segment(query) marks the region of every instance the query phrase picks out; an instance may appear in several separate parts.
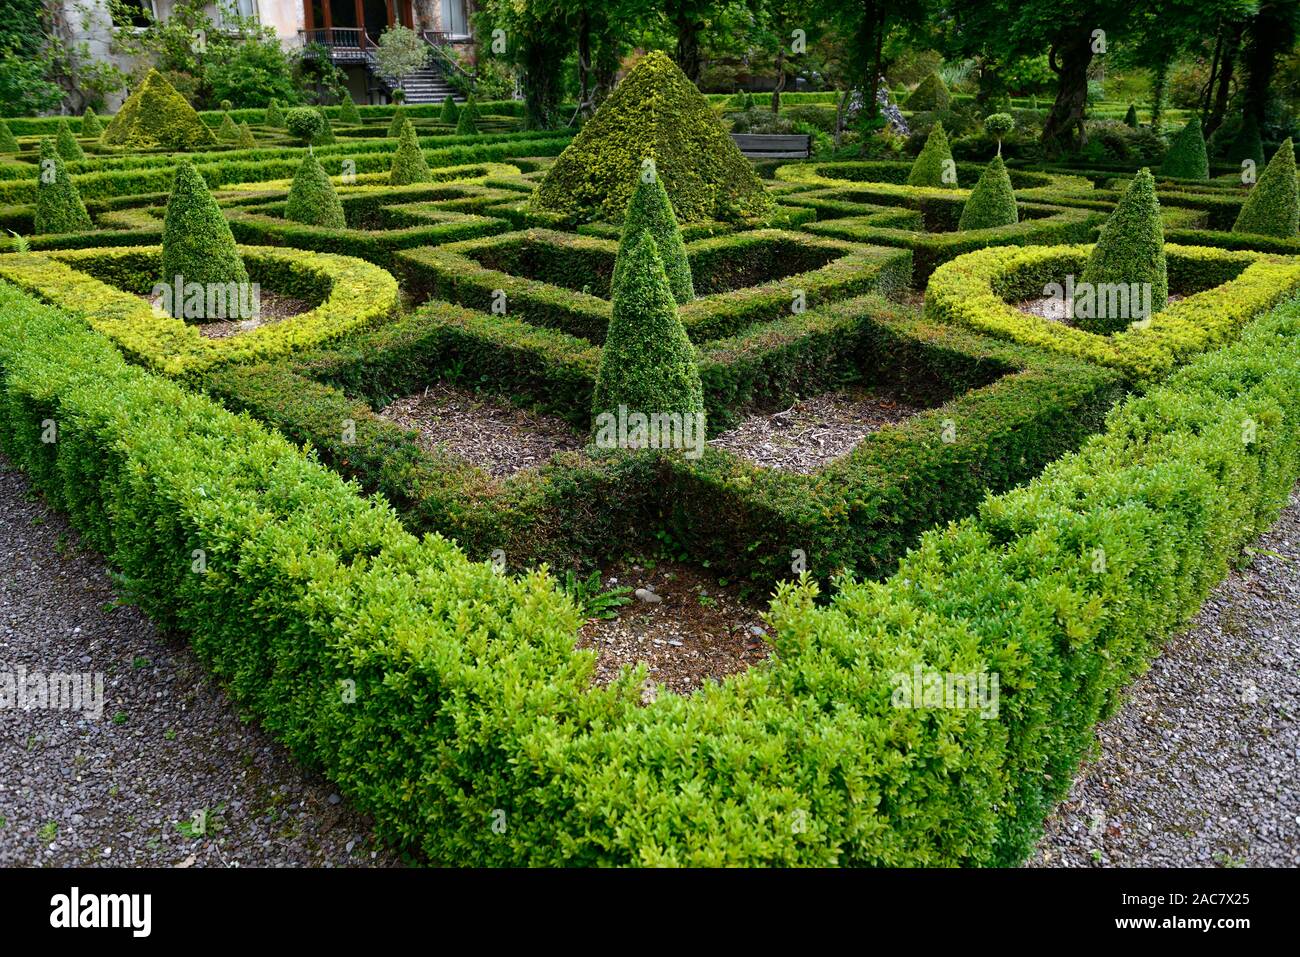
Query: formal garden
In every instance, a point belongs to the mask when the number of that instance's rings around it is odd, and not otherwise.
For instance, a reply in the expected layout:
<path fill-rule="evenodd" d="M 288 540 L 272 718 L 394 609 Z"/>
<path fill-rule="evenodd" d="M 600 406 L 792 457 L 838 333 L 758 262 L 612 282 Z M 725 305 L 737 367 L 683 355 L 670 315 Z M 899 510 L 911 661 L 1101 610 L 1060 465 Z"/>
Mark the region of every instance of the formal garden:
<path fill-rule="evenodd" d="M 1044 154 L 1039 137 L 1051 100 L 951 90 L 938 70 L 852 110 L 850 92 L 704 93 L 670 51 L 639 54 L 580 123 L 535 123 L 536 100 L 465 98 L 424 105 L 281 104 L 197 110 L 162 71 L 147 71 L 114 114 L 6 116 L 0 126 L 0 451 L 111 566 L 120 596 L 186 642 L 235 703 L 414 861 L 457 865 L 1014 865 L 1024 861 L 1124 693 L 1287 505 L 1300 469 L 1300 192 L 1290 120 L 1261 130 L 1250 110 L 1206 140 L 1200 109 L 1095 100 L 1087 146 Z M 747 158 L 733 133 L 804 138 L 807 157 Z"/>

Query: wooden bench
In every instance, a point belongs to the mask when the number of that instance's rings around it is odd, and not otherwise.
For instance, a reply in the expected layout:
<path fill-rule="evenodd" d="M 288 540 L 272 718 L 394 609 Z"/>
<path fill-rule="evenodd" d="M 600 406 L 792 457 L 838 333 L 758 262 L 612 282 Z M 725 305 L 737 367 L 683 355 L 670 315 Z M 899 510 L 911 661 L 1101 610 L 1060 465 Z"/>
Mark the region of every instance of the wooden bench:
<path fill-rule="evenodd" d="M 810 154 L 810 136 L 803 134 L 749 134 L 731 133 L 732 138 L 745 156 L 752 159 L 799 159 L 808 158 Z"/>

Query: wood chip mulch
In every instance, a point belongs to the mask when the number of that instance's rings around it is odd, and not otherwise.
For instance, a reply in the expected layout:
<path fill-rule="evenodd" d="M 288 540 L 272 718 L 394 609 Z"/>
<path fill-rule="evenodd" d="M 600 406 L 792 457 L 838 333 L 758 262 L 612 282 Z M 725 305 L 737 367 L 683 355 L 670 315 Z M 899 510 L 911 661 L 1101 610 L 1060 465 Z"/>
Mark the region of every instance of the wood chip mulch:
<path fill-rule="evenodd" d="M 851 388 L 797 401 L 789 408 L 779 412 L 750 415 L 734 428 L 711 440 L 710 445 L 728 450 L 760 466 L 807 474 L 850 452 L 868 435 L 886 426 L 898 424 L 924 410 L 890 395 L 859 388 Z"/>
<path fill-rule="evenodd" d="M 418 432 L 417 444 L 428 450 L 440 449 L 457 455 L 498 478 L 504 478 L 524 470 L 544 466 L 557 452 L 582 449 L 586 440 L 560 418 L 519 408 L 504 400 L 480 395 L 443 383 L 428 386 L 422 393 L 394 401 L 378 414 L 404 428 Z"/>
<path fill-rule="evenodd" d="M 311 301 L 281 295 L 263 290 L 260 294 L 259 318 L 239 321 L 217 321 L 195 324 L 205 338 L 217 339 L 228 338 L 264 326 L 272 325 L 316 308 Z"/>

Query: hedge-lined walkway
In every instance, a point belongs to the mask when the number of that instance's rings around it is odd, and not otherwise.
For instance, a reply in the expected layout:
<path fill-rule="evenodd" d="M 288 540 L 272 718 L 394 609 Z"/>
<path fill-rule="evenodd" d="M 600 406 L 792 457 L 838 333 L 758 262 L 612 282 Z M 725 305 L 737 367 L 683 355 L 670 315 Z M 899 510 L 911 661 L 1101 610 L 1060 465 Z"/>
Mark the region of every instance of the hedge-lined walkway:
<path fill-rule="evenodd" d="M 104 716 L 98 721 L 58 710 L 0 709 L 0 865 L 267 866 L 389 866 L 398 863 L 390 852 L 377 848 L 369 824 L 339 800 L 328 784 L 293 761 L 287 752 L 239 715 L 183 642 L 160 634 L 136 608 L 114 605 L 114 586 L 100 555 L 84 550 L 62 515 L 47 510 L 6 459 L 0 461 L 0 673 L 104 673 Z M 207 837 L 188 836 L 196 811 L 207 811 Z"/>
<path fill-rule="evenodd" d="M 1099 727 L 1100 753 L 1083 771 L 1053 817 L 1032 861 L 1036 866 L 1300 866 L 1300 490 L 1298 486 L 1276 525 L 1254 545 L 1247 567 L 1235 572 L 1212 593 L 1191 628 L 1170 640 L 1150 671 L 1130 686 L 1123 708 Z"/>

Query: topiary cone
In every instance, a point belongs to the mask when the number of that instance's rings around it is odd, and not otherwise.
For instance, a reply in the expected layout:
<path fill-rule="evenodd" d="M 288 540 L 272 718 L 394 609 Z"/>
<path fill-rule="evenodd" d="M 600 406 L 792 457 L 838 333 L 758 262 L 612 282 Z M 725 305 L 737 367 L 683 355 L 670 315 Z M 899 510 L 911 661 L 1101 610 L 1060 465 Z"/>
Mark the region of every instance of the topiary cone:
<path fill-rule="evenodd" d="M 659 175 L 642 175 L 639 179 L 627 212 L 611 281 L 611 299 L 619 285 L 622 265 L 627 262 L 631 247 L 638 241 L 641 233 L 648 231 L 653 238 L 675 300 L 679 305 L 695 299 L 692 274 L 678 224 L 667 192 Z"/>
<path fill-rule="evenodd" d="M 1107 335 L 1127 328 L 1133 320 L 1147 318 L 1134 307 L 1132 289 L 1136 285 L 1139 296 L 1149 283 L 1149 316 L 1163 309 L 1168 299 L 1167 268 L 1159 204 L 1152 175 L 1145 167 L 1137 174 L 1103 227 L 1082 274 L 1080 286 L 1092 290 L 1091 306 L 1086 297 L 1076 296 L 1074 303 L 1075 324 L 1086 331 Z M 1127 286 L 1128 315 L 1096 315 L 1110 309 L 1101 305 L 1103 300 L 1111 301 L 1104 287 Z"/>
<path fill-rule="evenodd" d="M 349 92 L 345 92 L 344 99 L 341 105 L 339 116 L 341 122 L 353 125 L 358 125 L 362 122 L 358 107 Z"/>
<path fill-rule="evenodd" d="M 1138 127 L 1138 118 L 1135 105 L 1130 104 L 1124 118 L 1125 125 L 1135 129 Z"/>
<path fill-rule="evenodd" d="M 1001 157 L 997 156 L 987 165 L 964 207 L 958 225 L 958 230 L 974 230 L 1015 224 L 1018 220 L 1018 209 L 1009 175 Z"/>
<path fill-rule="evenodd" d="M 103 126 L 92 107 L 87 106 L 83 114 L 80 131 L 83 136 L 92 137 L 99 137 L 103 131 Z"/>
<path fill-rule="evenodd" d="M 225 141 L 236 141 L 238 138 L 238 128 L 234 122 L 229 112 L 223 114 L 223 118 L 217 132 L 218 139 Z"/>
<path fill-rule="evenodd" d="M 310 225 L 328 228 L 346 228 L 346 219 L 339 198 L 329 177 L 310 149 L 296 172 L 283 215 L 286 219 Z"/>
<path fill-rule="evenodd" d="M 405 118 L 400 131 L 398 148 L 393 158 L 389 180 L 390 185 L 403 185 L 426 182 L 431 180 L 429 168 L 420 147 L 413 127 L 409 120 Z"/>
<path fill-rule="evenodd" d="M 1233 232 L 1289 238 L 1295 237 L 1300 230 L 1300 197 L 1297 193 L 1296 165 L 1292 140 L 1288 138 L 1279 147 L 1247 197 L 1233 226 Z"/>
<path fill-rule="evenodd" d="M 593 417 L 606 413 L 618 416 L 621 405 L 629 414 L 640 413 L 648 416 L 657 413 L 704 414 L 703 395 L 695 351 L 681 323 L 664 268 L 648 229 L 642 231 L 630 249 L 620 255 L 626 259 L 620 270 L 620 283 L 613 296 L 612 314 L 603 349 L 593 397 Z"/>
<path fill-rule="evenodd" d="M 172 285 L 179 276 L 183 283 L 220 284 L 249 282 L 249 278 L 228 224 L 202 177 L 190 162 L 184 160 L 177 168 L 166 209 L 162 245 L 162 282 Z"/>
<path fill-rule="evenodd" d="M 143 149 L 195 150 L 215 145 L 217 141 L 214 134 L 179 92 L 155 69 L 151 69 L 142 84 L 127 100 L 105 129 L 101 141 L 107 145 Z"/>
<path fill-rule="evenodd" d="M 401 104 L 398 104 L 394 111 L 387 134 L 390 138 L 399 136 L 403 125 L 407 120 L 404 108 Z"/>
<path fill-rule="evenodd" d="M 460 112 L 456 128 L 456 135 L 476 135 L 478 131 L 477 125 L 474 114 L 467 109 Z"/>
<path fill-rule="evenodd" d="M 3 119 L 0 119 L 0 153 L 16 153 L 20 151 L 21 147 L 17 140 L 8 126 Z"/>
<path fill-rule="evenodd" d="M 79 161 L 85 159 L 85 154 L 71 130 L 66 118 L 60 118 L 57 128 L 57 135 L 56 148 L 59 155 L 64 161 Z"/>
<path fill-rule="evenodd" d="M 47 137 L 41 140 L 36 207 L 34 217 L 34 231 L 37 235 L 86 231 L 92 228 L 92 222 L 76 187 L 66 170 L 53 140 Z"/>
<path fill-rule="evenodd" d="M 947 109 L 951 102 L 951 96 L 941 76 L 936 72 L 932 72 L 923 79 L 902 104 L 903 108 L 913 112 L 925 112 Z"/>
<path fill-rule="evenodd" d="M 1208 180 L 1209 176 L 1208 155 L 1199 117 L 1193 116 L 1186 125 L 1176 136 L 1160 168 L 1161 176 L 1174 178 Z"/>
<path fill-rule="evenodd" d="M 440 114 L 440 120 L 445 123 L 452 125 L 456 124 L 459 118 L 460 110 L 453 97 L 449 94 L 444 99 Z"/>
<path fill-rule="evenodd" d="M 947 137 L 941 123 L 936 123 L 928 137 L 909 174 L 905 184 L 912 186 L 948 188 L 956 188 L 955 167 Z M 952 182 L 945 182 L 944 175 L 947 170 L 950 174 Z"/>
<path fill-rule="evenodd" d="M 273 98 L 270 102 L 265 112 L 264 121 L 265 125 L 271 126 L 279 128 L 283 128 L 285 123 L 285 116 L 281 106 L 278 100 Z"/>

